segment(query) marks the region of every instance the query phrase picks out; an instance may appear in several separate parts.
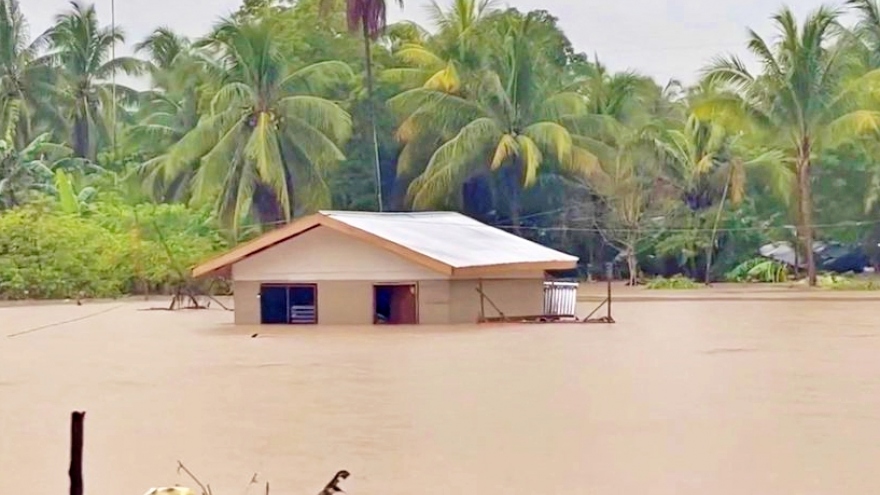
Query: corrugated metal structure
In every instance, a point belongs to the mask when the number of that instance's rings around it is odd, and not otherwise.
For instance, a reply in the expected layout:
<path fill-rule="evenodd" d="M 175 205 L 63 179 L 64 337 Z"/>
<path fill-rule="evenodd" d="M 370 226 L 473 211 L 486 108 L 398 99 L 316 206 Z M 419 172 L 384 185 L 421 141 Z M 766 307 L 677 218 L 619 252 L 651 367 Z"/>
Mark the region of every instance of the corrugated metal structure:
<path fill-rule="evenodd" d="M 234 280 L 236 323 L 307 323 L 340 324 L 397 323 L 472 323 L 497 313 L 504 315 L 541 315 L 545 308 L 545 278 L 548 271 L 570 269 L 576 266 L 577 258 L 452 212 L 400 213 L 375 213 L 324 211 L 298 220 L 195 267 L 192 272 L 195 277 L 226 275 Z M 569 311 L 567 303 L 558 306 L 559 311 Z"/>
<path fill-rule="evenodd" d="M 577 295 L 579 284 L 576 282 L 565 282 L 549 281 L 544 283 L 544 314 L 549 316 L 562 317 L 576 317 Z"/>

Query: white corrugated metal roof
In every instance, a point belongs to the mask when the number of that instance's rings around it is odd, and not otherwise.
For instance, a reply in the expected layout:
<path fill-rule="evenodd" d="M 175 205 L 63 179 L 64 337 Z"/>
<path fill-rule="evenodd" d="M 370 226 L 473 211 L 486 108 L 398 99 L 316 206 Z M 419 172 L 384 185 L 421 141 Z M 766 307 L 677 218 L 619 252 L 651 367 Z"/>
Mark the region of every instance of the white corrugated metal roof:
<path fill-rule="evenodd" d="M 350 226 L 367 232 L 456 268 L 460 268 L 519 263 L 564 262 L 577 262 L 577 257 L 552 249 L 491 226 L 482 223 L 456 212 L 379 213 L 339 211 L 321 211 L 320 213 Z"/>

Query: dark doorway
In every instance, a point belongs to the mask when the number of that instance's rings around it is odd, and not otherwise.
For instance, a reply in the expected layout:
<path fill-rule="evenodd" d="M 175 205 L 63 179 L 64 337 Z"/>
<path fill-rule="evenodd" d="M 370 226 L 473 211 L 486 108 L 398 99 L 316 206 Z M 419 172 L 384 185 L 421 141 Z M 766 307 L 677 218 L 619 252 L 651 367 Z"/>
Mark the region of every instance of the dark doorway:
<path fill-rule="evenodd" d="M 409 284 L 407 285 L 374 285 L 374 297 L 375 309 L 374 324 L 418 324 L 417 308 L 416 285 Z"/>
<path fill-rule="evenodd" d="M 312 324 L 317 323 L 316 296 L 317 289 L 315 285 L 307 285 L 263 284 L 260 289 L 261 323 L 266 324 Z"/>

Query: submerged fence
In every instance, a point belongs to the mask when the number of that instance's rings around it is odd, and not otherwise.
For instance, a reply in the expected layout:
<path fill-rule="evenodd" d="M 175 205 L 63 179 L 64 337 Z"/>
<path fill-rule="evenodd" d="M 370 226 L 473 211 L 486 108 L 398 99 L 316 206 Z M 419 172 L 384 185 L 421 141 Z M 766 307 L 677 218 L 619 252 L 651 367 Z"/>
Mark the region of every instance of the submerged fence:
<path fill-rule="evenodd" d="M 576 282 L 561 282 L 549 281 L 544 283 L 544 314 L 548 315 L 564 317 L 573 317 L 576 315 L 577 297 L 579 284 Z"/>

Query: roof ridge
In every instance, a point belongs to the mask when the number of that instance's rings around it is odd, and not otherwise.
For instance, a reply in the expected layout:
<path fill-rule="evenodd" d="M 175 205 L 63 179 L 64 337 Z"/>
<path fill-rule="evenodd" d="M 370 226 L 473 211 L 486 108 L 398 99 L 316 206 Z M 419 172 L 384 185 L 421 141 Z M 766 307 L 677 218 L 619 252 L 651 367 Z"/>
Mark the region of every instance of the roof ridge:
<path fill-rule="evenodd" d="M 319 210 L 318 213 L 325 215 L 343 214 L 347 215 L 382 216 L 421 216 L 444 215 L 449 215 L 460 216 L 470 218 L 472 218 L 459 212 L 451 211 L 427 211 L 405 212 L 383 212 L 361 211 L 339 210 Z"/>

